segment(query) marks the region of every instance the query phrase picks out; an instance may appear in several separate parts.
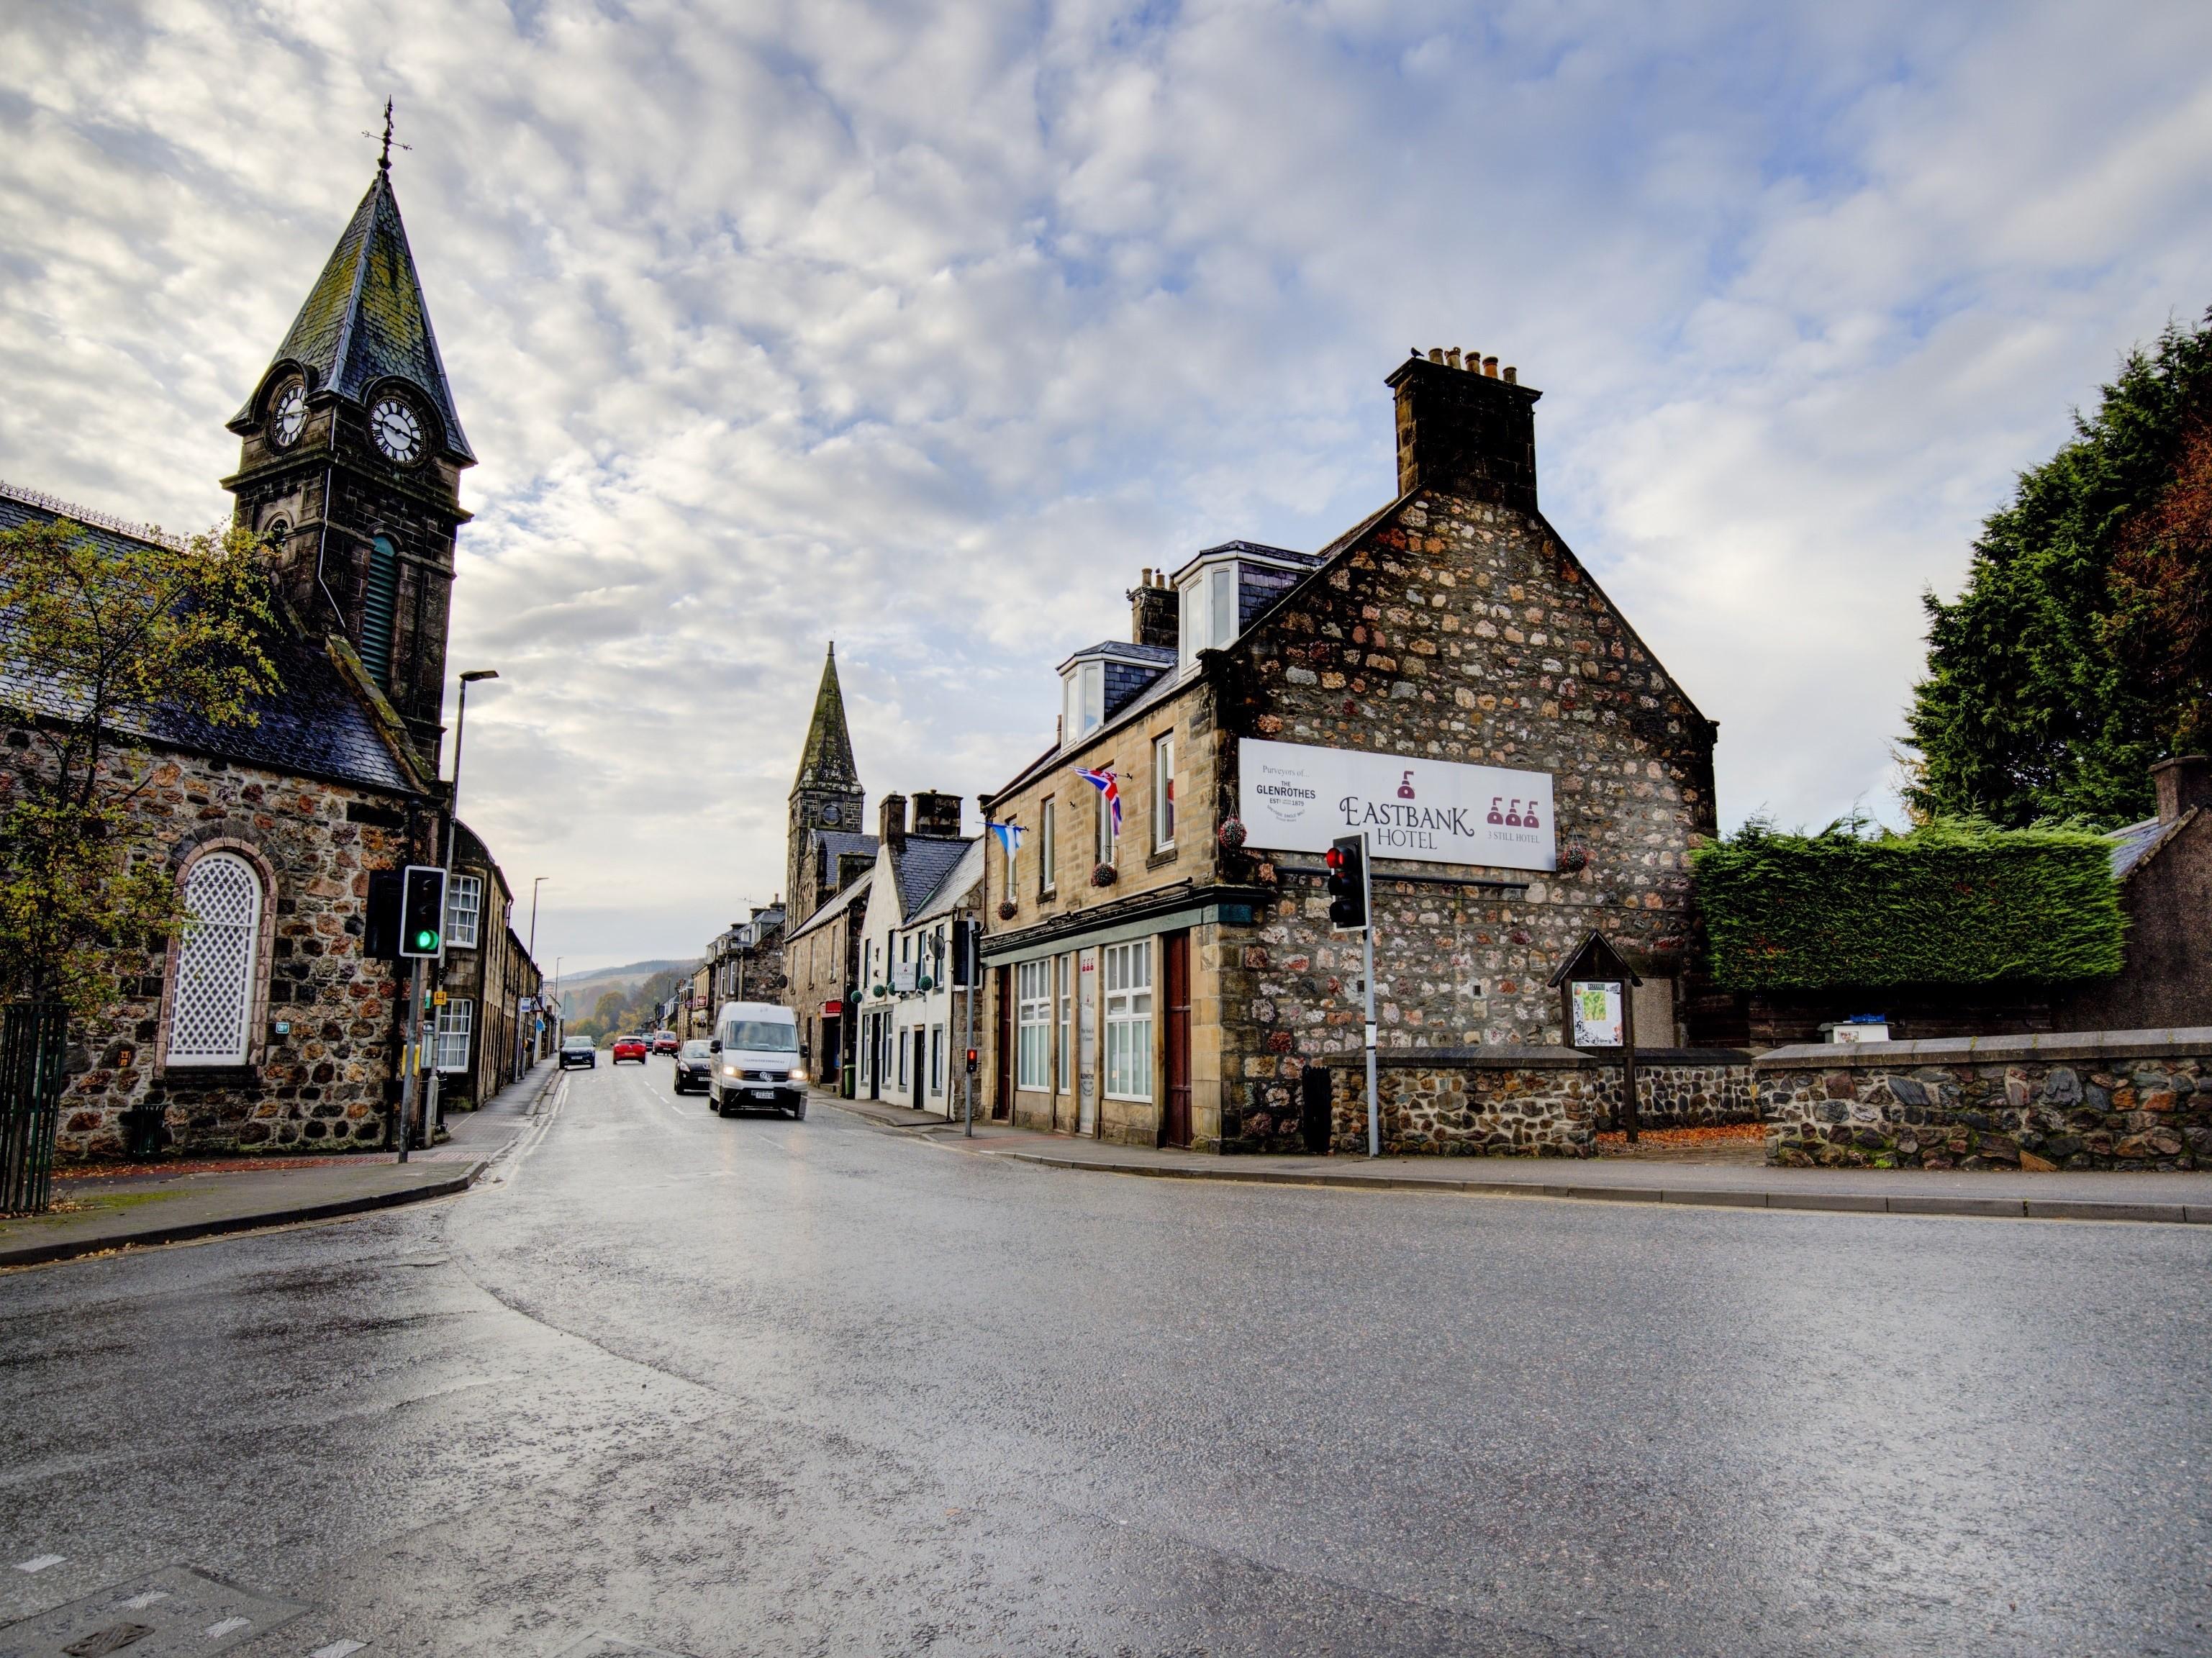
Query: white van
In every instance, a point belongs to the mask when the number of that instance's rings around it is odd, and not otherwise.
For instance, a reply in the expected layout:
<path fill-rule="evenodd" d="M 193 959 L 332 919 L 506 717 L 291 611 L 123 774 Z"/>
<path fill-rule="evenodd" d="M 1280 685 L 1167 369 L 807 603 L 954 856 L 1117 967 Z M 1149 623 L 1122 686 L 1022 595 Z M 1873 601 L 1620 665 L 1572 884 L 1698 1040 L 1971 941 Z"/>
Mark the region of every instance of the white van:
<path fill-rule="evenodd" d="M 776 1005 L 733 1001 L 721 1005 L 715 1024 L 709 1100 L 720 1115 L 728 1116 L 740 1110 L 785 1110 L 799 1121 L 805 1117 L 807 1072 L 800 1048 L 795 1016 L 791 1010 Z"/>

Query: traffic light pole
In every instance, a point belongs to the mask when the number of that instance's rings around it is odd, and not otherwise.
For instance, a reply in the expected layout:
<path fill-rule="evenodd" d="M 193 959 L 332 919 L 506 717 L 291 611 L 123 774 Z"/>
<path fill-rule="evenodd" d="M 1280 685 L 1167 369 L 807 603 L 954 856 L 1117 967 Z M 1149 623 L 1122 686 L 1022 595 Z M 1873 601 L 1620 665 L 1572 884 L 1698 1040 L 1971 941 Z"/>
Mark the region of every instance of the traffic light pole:
<path fill-rule="evenodd" d="M 1371 896 L 1371 844 L 1363 831 L 1362 879 L 1367 889 L 1364 895 L 1363 909 L 1366 924 L 1363 932 L 1363 981 L 1364 995 L 1364 1051 L 1369 1157 L 1379 1157 L 1379 1106 L 1377 1080 L 1377 1027 L 1375 987 L 1374 943 L 1375 920 Z"/>
<path fill-rule="evenodd" d="M 402 1093 L 398 1113 L 398 1163 L 407 1163 L 414 1130 L 417 1048 L 420 1037 L 420 1012 L 423 983 L 423 962 L 421 957 L 414 958 L 409 979 L 408 999 L 403 1027 Z"/>

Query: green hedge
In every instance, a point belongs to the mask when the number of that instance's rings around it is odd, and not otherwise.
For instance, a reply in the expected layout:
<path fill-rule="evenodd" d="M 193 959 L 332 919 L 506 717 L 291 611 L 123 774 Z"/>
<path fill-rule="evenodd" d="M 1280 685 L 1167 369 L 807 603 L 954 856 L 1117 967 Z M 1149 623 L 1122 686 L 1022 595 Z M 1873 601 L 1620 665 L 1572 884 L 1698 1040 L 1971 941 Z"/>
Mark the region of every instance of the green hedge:
<path fill-rule="evenodd" d="M 1784 835 L 1756 824 L 1693 855 L 1715 980 L 1728 989 L 1765 990 L 2002 982 L 2063 982 L 2112 976 L 2123 967 L 2123 920 L 2106 840 L 2092 833 L 2061 829 L 2003 830 L 1979 823 L 1948 822 L 1870 840 L 1835 828 L 1818 835 Z"/>

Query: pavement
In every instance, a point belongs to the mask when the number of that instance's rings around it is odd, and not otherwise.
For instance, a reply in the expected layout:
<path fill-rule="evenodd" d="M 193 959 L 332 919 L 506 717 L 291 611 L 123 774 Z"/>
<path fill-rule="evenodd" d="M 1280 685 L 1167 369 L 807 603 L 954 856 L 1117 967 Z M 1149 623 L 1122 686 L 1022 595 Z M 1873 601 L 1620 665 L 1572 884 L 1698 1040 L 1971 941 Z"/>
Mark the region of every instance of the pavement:
<path fill-rule="evenodd" d="M 447 1114 L 447 1140 L 400 1163 L 392 1153 L 366 1153 L 325 1158 L 267 1158 L 252 1167 L 201 1169 L 130 1165 L 55 1180 L 55 1209 L 44 1215 L 0 1218 L 0 1269 L 46 1264 L 112 1250 L 190 1241 L 229 1233 L 328 1220 L 455 1194 L 466 1189 L 526 1127 L 557 1075 L 556 1062 L 549 1059 L 477 1112 Z"/>
<path fill-rule="evenodd" d="M 655 1062 L 576 1075 L 478 1184 L 456 1199 L 171 1249 L 131 1250 L 9 1276 L 0 1296 L 0 1373 L 8 1378 L 0 1515 L 1 1653 L 114 1650 L 119 1624 L 167 1625 L 123 1650 L 252 1658 L 542 1658 L 585 1653 L 1180 1658 L 1588 1658 L 2179 1654 L 2212 1651 L 2204 1582 L 2212 1506 L 2210 1230 L 1523 1199 L 1087 1175 L 946 1148 L 943 1130 L 886 1131 L 844 1111 L 720 1120 Z"/>
<path fill-rule="evenodd" d="M 848 1101 L 817 1088 L 814 1102 L 968 1151 L 1066 1169 L 1152 1178 L 1527 1198 L 1904 1215 L 2212 1224 L 2212 1171 L 1963 1171 L 1788 1169 L 1767 1166 L 1750 1155 L 1715 1162 L 1711 1154 L 1659 1150 L 1590 1159 L 1437 1157 L 1376 1157 L 1234 1156 L 1133 1147 L 978 1121 L 971 1139 L 957 1120 L 878 1101 Z"/>

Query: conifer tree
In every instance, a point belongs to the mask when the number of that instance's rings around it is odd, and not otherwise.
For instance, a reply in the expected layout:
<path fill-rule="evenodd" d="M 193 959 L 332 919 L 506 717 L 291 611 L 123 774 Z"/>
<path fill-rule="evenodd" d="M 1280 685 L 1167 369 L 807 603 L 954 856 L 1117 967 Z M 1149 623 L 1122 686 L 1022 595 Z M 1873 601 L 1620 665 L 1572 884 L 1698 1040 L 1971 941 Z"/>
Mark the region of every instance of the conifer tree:
<path fill-rule="evenodd" d="M 1907 717 L 1916 775 L 1907 799 L 1923 815 L 1981 816 L 2005 826 L 2069 817 L 2110 826 L 2148 815 L 2153 798 L 2147 769 L 2154 761 L 2204 744 L 2212 687 L 2212 312 L 2192 331 L 2168 326 L 2150 351 L 2132 351 L 2091 416 L 2076 416 L 2075 437 L 2050 460 L 2022 475 L 2012 502 L 1987 519 L 1964 590 L 1954 602 L 1927 596 L 1929 666 Z"/>

